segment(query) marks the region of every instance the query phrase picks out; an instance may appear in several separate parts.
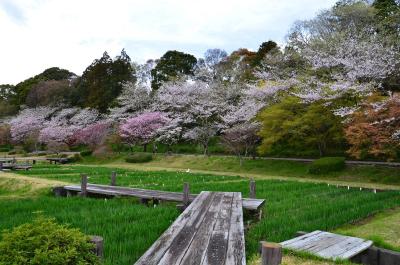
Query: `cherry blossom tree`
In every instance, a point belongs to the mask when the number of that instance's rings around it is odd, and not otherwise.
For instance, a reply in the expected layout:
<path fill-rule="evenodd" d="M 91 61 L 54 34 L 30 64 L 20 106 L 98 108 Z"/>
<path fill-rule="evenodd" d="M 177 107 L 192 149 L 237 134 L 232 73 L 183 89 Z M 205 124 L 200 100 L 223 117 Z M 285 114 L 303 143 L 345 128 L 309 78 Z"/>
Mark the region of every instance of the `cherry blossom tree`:
<path fill-rule="evenodd" d="M 107 136 L 111 129 L 111 125 L 110 122 L 104 121 L 100 122 L 99 122 L 89 125 L 88 126 L 78 130 L 74 133 L 72 137 L 75 144 L 80 144 L 87 145 L 92 151 L 97 147 L 103 144 L 105 140 L 106 136 Z"/>
<path fill-rule="evenodd" d="M 243 157 L 248 155 L 250 152 L 255 158 L 255 151 L 256 147 L 260 140 L 260 137 L 256 134 L 260 128 L 259 124 L 255 122 L 251 123 L 250 121 L 245 123 L 237 125 L 224 131 L 221 140 L 224 145 L 225 146 L 238 157 L 240 162 L 241 167 L 243 162 Z"/>
<path fill-rule="evenodd" d="M 118 120 L 125 119 L 133 115 L 140 114 L 138 113 L 144 112 L 148 109 L 151 103 L 152 99 L 151 94 L 150 96 L 150 91 L 147 87 L 143 85 L 138 83 L 128 82 L 123 85 L 123 90 L 121 94 L 117 99 L 118 106 L 111 109 L 109 117 L 113 119 Z"/>
<path fill-rule="evenodd" d="M 167 124 L 169 120 L 166 115 L 160 112 L 148 112 L 129 119 L 122 123 L 119 128 L 119 132 L 121 137 L 124 141 L 132 146 L 137 145 L 144 145 L 144 151 L 146 151 L 146 147 L 149 142 L 154 139 L 157 134 L 157 130 L 158 130 Z"/>
<path fill-rule="evenodd" d="M 12 140 L 16 143 L 23 143 L 29 139 L 34 142 L 35 148 L 37 148 L 36 144 L 39 133 L 41 129 L 45 127 L 46 121 L 55 110 L 55 109 L 47 107 L 38 107 L 40 108 L 28 109 L 22 110 L 18 115 L 10 121 L 11 130 L 11 134 Z"/>

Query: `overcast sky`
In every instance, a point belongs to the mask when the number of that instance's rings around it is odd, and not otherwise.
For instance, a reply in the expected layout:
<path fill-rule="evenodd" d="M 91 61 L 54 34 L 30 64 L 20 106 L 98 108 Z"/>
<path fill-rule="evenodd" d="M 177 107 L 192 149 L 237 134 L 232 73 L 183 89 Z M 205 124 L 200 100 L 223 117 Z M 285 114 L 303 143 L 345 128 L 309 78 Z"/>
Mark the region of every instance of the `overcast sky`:
<path fill-rule="evenodd" d="M 47 68 L 55 66 L 67 69 L 79 75 L 95 58 L 99 58 L 105 50 L 114 58 L 124 47 L 132 60 L 139 62 L 152 58 L 158 58 L 168 50 L 174 49 L 193 54 L 199 58 L 209 48 L 224 48 L 228 53 L 241 47 L 256 50 L 262 42 L 270 39 L 284 44 L 285 36 L 294 21 L 313 17 L 319 10 L 331 7 L 337 0 L 173 0 L 0 0 L 0 84 L 7 83 L 14 84 L 41 72 Z"/>

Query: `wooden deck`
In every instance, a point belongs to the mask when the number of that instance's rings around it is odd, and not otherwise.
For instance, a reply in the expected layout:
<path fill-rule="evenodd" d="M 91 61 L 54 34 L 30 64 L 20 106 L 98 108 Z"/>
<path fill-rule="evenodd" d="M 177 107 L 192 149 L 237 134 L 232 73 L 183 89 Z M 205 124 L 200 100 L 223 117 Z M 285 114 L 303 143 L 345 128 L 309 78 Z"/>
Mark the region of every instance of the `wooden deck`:
<path fill-rule="evenodd" d="M 114 186 L 91 184 L 87 184 L 87 192 L 94 194 L 99 194 L 115 196 L 130 196 L 145 199 L 155 199 L 164 201 L 181 202 L 183 201 L 183 193 L 177 192 L 172 192 L 153 190 L 142 189 L 134 188 L 130 188 L 118 186 Z M 243 208 L 253 211 L 259 211 L 266 201 L 262 199 L 257 199 L 243 198 L 242 201 Z M 68 185 L 63 188 L 68 191 L 79 192 L 81 191 L 81 186 L 75 185 Z M 189 201 L 194 201 L 199 194 L 189 194 Z"/>
<path fill-rule="evenodd" d="M 166 264 L 170 265 L 179 264 L 204 264 L 215 265 L 219 264 L 242 265 L 246 264 L 242 204 L 241 192 L 214 192 L 202 191 L 176 220 L 146 252 L 135 264 L 138 265 L 145 265 Z"/>
<path fill-rule="evenodd" d="M 340 235 L 322 231 L 317 230 L 311 233 L 306 234 L 287 241 L 282 242 L 281 244 L 284 248 L 299 251 L 307 252 L 312 254 L 323 258 L 336 260 L 337 259 L 349 259 L 353 257 L 372 246 L 373 242 L 368 240 L 352 237 Z"/>

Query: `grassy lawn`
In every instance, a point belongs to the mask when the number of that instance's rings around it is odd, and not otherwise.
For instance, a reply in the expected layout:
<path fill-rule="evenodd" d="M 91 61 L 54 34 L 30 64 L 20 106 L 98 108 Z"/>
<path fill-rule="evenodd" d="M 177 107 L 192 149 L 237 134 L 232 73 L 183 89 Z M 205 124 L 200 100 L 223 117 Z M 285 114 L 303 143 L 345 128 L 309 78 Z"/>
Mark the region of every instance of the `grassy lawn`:
<path fill-rule="evenodd" d="M 126 264 L 133 263 L 171 223 L 179 214 L 172 203 L 153 208 L 147 208 L 136 203 L 135 200 L 119 199 L 106 200 L 102 199 L 54 198 L 49 194 L 41 194 L 32 198 L 16 199 L 0 198 L 0 228 L 10 228 L 16 225 L 30 220 L 39 214 L 55 217 L 59 222 L 68 223 L 72 226 L 81 228 L 85 233 L 101 235 L 105 238 L 105 246 L 106 264 Z M 356 222 L 383 210 L 400 206 L 400 191 L 391 191 L 379 193 L 333 187 L 326 184 L 268 179 L 257 181 L 257 197 L 267 199 L 262 220 L 258 223 L 246 215 L 245 224 L 248 228 L 246 235 L 246 250 L 249 260 L 256 255 L 259 240 L 279 242 L 293 237 L 296 231 L 332 230 L 346 224 Z M 82 172 L 89 175 L 89 182 L 107 184 L 112 170 L 118 171 L 117 185 L 174 191 L 181 191 L 183 182 L 190 182 L 191 192 L 199 192 L 203 190 L 224 191 L 241 191 L 244 197 L 248 196 L 249 180 L 236 176 L 226 176 L 180 172 L 158 171 L 136 171 L 128 169 L 96 166 L 77 166 L 71 165 L 62 166 L 38 165 L 30 171 L 20 171 L 20 175 L 26 178 L 31 177 L 47 181 L 58 181 L 78 183 Z"/>
<path fill-rule="evenodd" d="M 397 251 L 400 251 L 400 208 L 398 208 L 393 210 L 387 211 L 352 225 L 348 225 L 336 230 L 337 232 L 354 236 L 358 237 L 367 238 L 372 240 L 379 246 Z"/>

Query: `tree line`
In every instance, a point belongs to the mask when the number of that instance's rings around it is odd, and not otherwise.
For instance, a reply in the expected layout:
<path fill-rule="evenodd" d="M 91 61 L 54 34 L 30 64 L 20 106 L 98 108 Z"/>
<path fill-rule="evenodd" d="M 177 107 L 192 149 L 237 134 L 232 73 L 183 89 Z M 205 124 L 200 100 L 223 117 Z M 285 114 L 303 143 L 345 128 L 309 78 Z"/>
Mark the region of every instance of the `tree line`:
<path fill-rule="evenodd" d="M 337 2 L 331 9 L 322 11 L 313 19 L 296 22 L 290 30 L 284 47 L 279 47 L 274 41 L 266 41 L 254 52 L 243 48 L 228 54 L 222 49 L 208 49 L 202 59 L 179 51 L 168 51 L 161 58 L 141 64 L 133 63 L 124 50 L 114 60 L 106 53 L 87 67 L 81 77 L 60 68 L 51 68 L 38 75 L 13 86 L 5 85 L 0 86 L 0 96 L 3 124 L 0 128 L 0 144 L 10 143 L 59 149 L 82 145 L 95 149 L 110 144 L 140 145 L 146 148 L 148 144 L 162 143 L 170 149 L 181 142 L 189 142 L 199 144 L 207 155 L 210 142 L 217 137 L 227 151 L 235 154 L 239 157 L 260 155 L 299 155 L 322 156 L 332 154 L 347 155 L 360 159 L 376 158 L 393 160 L 399 158 L 400 152 L 400 4 L 394 0 L 377 0 L 373 2 L 344 0 Z"/>

